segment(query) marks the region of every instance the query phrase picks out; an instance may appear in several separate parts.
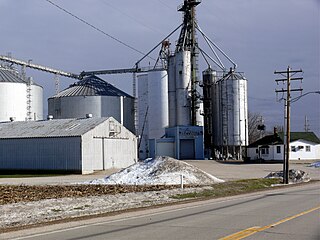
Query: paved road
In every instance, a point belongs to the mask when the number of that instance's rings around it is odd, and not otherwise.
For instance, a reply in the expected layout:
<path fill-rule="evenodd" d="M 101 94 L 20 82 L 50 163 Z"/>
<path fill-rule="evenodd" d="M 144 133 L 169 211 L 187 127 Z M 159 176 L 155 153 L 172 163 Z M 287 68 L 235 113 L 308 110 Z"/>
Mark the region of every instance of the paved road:
<path fill-rule="evenodd" d="M 177 239 L 192 240 L 199 239 L 204 240 L 223 239 L 240 239 L 244 236 L 248 239 L 288 239 L 292 240 L 299 239 L 315 240 L 320 238 L 320 187 L 318 183 L 301 186 L 296 186 L 289 188 L 251 194 L 222 199 L 212 200 L 131 213 L 113 217 L 103 218 L 74 223 L 68 227 L 62 225 L 58 227 L 52 226 L 20 233 L 25 237 L 15 239 L 44 239 L 48 240 L 65 239 L 89 239 L 138 240 Z M 20 235 L 14 232 L 12 236 Z M 37 231 L 43 232 L 37 234 Z"/>

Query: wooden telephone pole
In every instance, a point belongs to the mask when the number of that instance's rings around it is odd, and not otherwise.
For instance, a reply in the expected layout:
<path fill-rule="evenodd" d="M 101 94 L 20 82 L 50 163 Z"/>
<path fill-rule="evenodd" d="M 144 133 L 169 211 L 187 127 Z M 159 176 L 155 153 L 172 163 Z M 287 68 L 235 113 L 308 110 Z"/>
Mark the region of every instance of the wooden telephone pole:
<path fill-rule="evenodd" d="M 292 70 L 289 66 L 286 71 L 275 71 L 274 74 L 279 74 L 287 78 L 282 79 L 276 79 L 277 85 L 280 81 L 284 84 L 286 83 L 288 88 L 284 89 L 284 88 L 276 90 L 276 93 L 287 93 L 286 100 L 285 98 L 286 104 L 286 134 L 283 136 L 286 136 L 285 147 L 285 152 L 283 166 L 283 183 L 288 185 L 289 181 L 289 166 L 290 144 L 290 110 L 291 96 L 291 92 L 298 91 L 302 92 L 302 89 L 291 89 L 291 81 L 298 80 L 302 81 L 303 77 L 295 78 L 292 77 L 297 73 L 301 73 L 303 71 L 301 70 Z"/>

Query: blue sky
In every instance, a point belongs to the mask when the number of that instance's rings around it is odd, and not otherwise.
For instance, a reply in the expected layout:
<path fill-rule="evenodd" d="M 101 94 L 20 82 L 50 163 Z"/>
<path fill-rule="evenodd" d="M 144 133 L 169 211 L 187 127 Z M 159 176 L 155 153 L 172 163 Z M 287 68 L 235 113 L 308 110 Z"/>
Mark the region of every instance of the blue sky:
<path fill-rule="evenodd" d="M 320 89 L 319 64 L 320 48 L 320 0 L 270 0 L 266 1 L 256 0 L 203 0 L 197 9 L 198 22 L 203 31 L 221 47 L 238 65 L 238 70 L 245 73 L 248 83 L 248 91 L 249 111 L 259 113 L 264 117 L 266 126 L 270 131 L 274 125 L 283 125 L 283 104 L 276 101 L 275 89 L 283 86 L 276 86 L 274 70 L 285 70 L 289 65 L 294 69 L 303 69 L 304 83 L 297 82 L 292 85 L 296 88 L 303 87 L 304 93 Z M 24 60 L 32 59 L 36 63 L 76 73 L 86 70 L 129 68 L 142 56 L 137 53 L 87 26 L 43 0 L 0 0 L 0 30 L 1 34 L 0 49 L 1 56 L 11 52 L 13 57 Z M 143 52 L 147 52 L 181 23 L 182 16 L 177 10 L 177 6 L 181 4 L 182 0 L 52 0 L 64 8 L 120 40 Z M 310 129 L 320 136 L 320 94 L 309 94 L 292 105 L 292 131 L 303 131 L 305 115 L 309 120 Z M 52 75 L 31 70 L 27 70 L 28 75 L 33 76 L 36 82 L 43 86 L 45 100 L 54 94 L 54 79 Z M 128 93 L 132 94 L 132 75 L 124 75 L 102 76 L 102 78 Z M 74 82 L 70 79 L 61 78 L 61 90 Z M 179 36 L 175 35 L 169 39 L 173 44 Z M 200 61 L 200 71 L 207 67 Z M 199 45 L 204 44 L 199 35 Z M 145 66 L 149 64 L 148 60 L 143 62 Z M 156 57 L 158 50 L 153 54 Z M 45 114 L 47 106 L 45 101 Z"/>

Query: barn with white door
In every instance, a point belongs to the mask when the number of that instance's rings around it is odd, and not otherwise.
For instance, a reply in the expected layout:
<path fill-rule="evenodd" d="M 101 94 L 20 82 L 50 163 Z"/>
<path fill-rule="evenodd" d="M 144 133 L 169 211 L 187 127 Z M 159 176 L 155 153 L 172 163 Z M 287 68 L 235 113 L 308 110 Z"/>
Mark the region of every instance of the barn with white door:
<path fill-rule="evenodd" d="M 48 172 L 72 172 L 84 174 L 92 173 L 99 170 L 104 170 L 112 168 L 124 168 L 134 164 L 137 160 L 137 141 L 136 136 L 113 118 L 107 118 L 60 119 L 56 120 L 36 121 L 10 122 L 0 123 L 0 171 L 5 172 L 31 171 Z"/>

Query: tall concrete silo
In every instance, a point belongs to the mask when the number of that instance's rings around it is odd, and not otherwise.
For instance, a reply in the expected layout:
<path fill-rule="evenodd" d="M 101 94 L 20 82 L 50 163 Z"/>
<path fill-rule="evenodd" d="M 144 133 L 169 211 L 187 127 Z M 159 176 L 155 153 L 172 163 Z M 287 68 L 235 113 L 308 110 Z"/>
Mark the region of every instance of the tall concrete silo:
<path fill-rule="evenodd" d="M 6 121 L 13 120 L 17 121 L 36 120 L 43 120 L 43 88 L 35 83 L 31 77 L 27 80 L 22 79 L 16 71 L 12 69 L 5 67 L 0 67 L 0 105 L 1 109 L 0 114 L 0 121 Z"/>
<path fill-rule="evenodd" d="M 95 117 L 113 117 L 133 133 L 135 131 L 134 120 L 134 98 L 110 84 L 96 76 L 92 75 L 86 77 L 82 80 L 71 85 L 66 89 L 48 99 L 48 114 L 57 119 L 78 118 L 82 118 L 86 116 L 86 114 L 91 114 Z"/>

